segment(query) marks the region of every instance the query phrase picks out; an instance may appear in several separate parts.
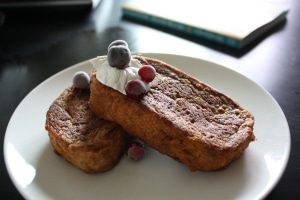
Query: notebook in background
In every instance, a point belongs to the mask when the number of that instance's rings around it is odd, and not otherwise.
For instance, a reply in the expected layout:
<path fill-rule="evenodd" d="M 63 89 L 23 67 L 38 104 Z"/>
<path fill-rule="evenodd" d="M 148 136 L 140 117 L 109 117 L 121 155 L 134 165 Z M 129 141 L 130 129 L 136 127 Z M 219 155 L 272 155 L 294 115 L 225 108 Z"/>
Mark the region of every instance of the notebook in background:
<path fill-rule="evenodd" d="M 225 1 L 219 0 L 181 0 L 177 1 L 171 0 L 134 0 L 122 5 L 123 17 L 136 20 L 161 27 L 166 28 L 211 41 L 224 45 L 239 49 L 244 47 L 286 19 L 286 15 L 288 11 L 288 6 L 286 1 L 272 0 L 258 0 L 254 1 L 248 0 L 229 0 Z"/>

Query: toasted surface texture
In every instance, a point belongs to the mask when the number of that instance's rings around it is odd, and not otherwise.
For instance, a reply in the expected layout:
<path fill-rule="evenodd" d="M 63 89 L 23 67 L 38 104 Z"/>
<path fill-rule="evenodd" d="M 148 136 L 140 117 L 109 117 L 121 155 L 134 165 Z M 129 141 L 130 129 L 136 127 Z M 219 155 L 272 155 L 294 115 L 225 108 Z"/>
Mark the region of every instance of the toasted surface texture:
<path fill-rule="evenodd" d="M 56 153 L 62 156 L 66 160 L 86 172 L 90 173 L 107 171 L 115 166 L 122 155 L 127 144 L 127 134 L 119 125 L 99 118 L 90 110 L 88 101 L 90 94 L 89 90 L 76 89 L 71 87 L 65 90 L 53 103 L 48 110 L 46 118 L 46 127 L 52 145 Z"/>
<path fill-rule="evenodd" d="M 133 100 L 115 90 L 104 85 L 97 81 L 95 74 L 92 75 L 90 104 L 91 108 L 96 114 L 119 124 L 126 130 L 142 140 L 150 146 L 162 153 L 168 155 L 177 160 L 187 165 L 192 170 L 203 170 L 208 171 L 220 169 L 225 167 L 240 156 L 247 147 L 249 143 L 255 139 L 253 132 L 254 118 L 251 113 L 244 109 L 228 97 L 203 83 L 195 79 L 175 68 L 167 64 L 157 60 L 145 57 L 135 56 L 142 64 L 149 64 L 155 67 L 157 73 L 155 78 L 151 85 L 150 89 L 144 97 L 138 101 Z"/>

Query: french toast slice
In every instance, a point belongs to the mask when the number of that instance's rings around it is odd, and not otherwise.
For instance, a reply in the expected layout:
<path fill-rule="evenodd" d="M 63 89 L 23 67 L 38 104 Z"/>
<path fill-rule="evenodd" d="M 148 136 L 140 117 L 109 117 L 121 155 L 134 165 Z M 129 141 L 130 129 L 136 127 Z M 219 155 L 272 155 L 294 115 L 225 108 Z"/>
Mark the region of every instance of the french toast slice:
<path fill-rule="evenodd" d="M 89 108 L 89 98 L 90 94 L 89 90 L 78 89 L 71 87 L 63 91 L 63 93 L 53 102 L 48 111 L 46 117 L 46 129 L 55 152 L 71 163 L 75 166 L 88 173 L 103 172 L 109 170 L 115 166 L 124 152 L 127 145 L 127 134 L 120 126 L 112 122 L 107 121 L 97 117 Z"/>
<path fill-rule="evenodd" d="M 156 70 L 156 77 L 150 84 L 150 89 L 143 98 L 137 101 L 103 84 L 97 80 L 94 72 L 91 78 L 91 85 L 90 106 L 94 113 L 108 120 L 118 123 L 128 132 L 139 138 L 151 147 L 165 154 L 186 165 L 193 171 L 198 170 L 209 171 L 221 169 L 227 166 L 234 160 L 240 157 L 251 141 L 255 139 L 253 132 L 254 118 L 252 114 L 243 108 L 237 103 L 225 95 L 174 67 L 161 61 L 147 57 L 137 56 L 133 57 L 141 62 L 139 63 L 152 65 Z"/>

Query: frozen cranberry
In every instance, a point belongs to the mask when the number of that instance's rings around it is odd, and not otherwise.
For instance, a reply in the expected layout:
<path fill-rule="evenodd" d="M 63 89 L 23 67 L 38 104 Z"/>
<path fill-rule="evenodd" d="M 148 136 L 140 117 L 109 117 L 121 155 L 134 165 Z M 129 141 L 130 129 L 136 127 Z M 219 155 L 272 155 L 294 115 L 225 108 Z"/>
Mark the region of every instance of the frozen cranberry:
<path fill-rule="evenodd" d="M 83 71 L 79 71 L 75 73 L 73 77 L 73 85 L 75 88 L 84 89 L 89 89 L 90 79 L 89 75 L 85 72 Z"/>
<path fill-rule="evenodd" d="M 131 59 L 131 53 L 128 47 L 120 45 L 121 46 L 114 46 L 110 47 L 107 56 L 109 64 L 111 67 L 115 67 L 120 69 L 124 69 L 124 68 L 128 67 L 129 64 Z"/>
<path fill-rule="evenodd" d="M 143 65 L 139 70 L 138 72 L 142 80 L 149 83 L 150 82 L 155 78 L 155 74 L 156 72 L 155 68 L 150 65 Z"/>
<path fill-rule="evenodd" d="M 127 154 L 129 158 L 135 161 L 140 160 L 144 155 L 144 148 L 141 146 L 137 144 L 132 144 L 128 149 L 128 150 Z"/>
<path fill-rule="evenodd" d="M 136 79 L 138 80 L 131 80 L 127 82 L 125 89 L 126 95 L 129 97 L 137 100 L 143 97 L 143 96 L 146 92 L 146 87 L 143 81 Z"/>

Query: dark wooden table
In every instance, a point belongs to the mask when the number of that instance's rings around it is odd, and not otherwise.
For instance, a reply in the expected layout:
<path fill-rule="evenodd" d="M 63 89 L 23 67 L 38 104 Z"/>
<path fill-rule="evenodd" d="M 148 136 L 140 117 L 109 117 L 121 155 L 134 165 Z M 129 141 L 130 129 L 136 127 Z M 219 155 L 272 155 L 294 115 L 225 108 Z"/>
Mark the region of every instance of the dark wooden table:
<path fill-rule="evenodd" d="M 268 90 L 278 102 L 286 115 L 291 132 L 292 144 L 290 158 L 286 169 L 280 181 L 266 199 L 300 199 L 300 44 L 300 1 L 290 1 L 291 7 L 287 22 L 279 27 L 276 31 L 267 37 L 260 39 L 256 45 L 242 52 L 237 52 L 219 47 L 203 41 L 182 37 L 125 20 L 121 18 L 120 5 L 122 1 L 112 1 L 104 0 L 97 9 L 91 12 L 82 14 L 74 13 L 56 14 L 52 12 L 44 13 L 25 13 L 21 14 L 11 13 L 0 28 L 0 99 L 1 103 L 0 118 L 1 148 L 3 150 L 3 143 L 6 127 L 11 116 L 16 107 L 25 96 L 29 92 L 40 83 L 57 72 L 75 63 L 106 53 L 107 45 L 113 40 L 122 38 L 128 41 L 132 51 L 168 53 L 179 54 L 202 58 L 224 65 L 229 66 L 251 78 Z M 22 199 L 9 178 L 4 164 L 3 153 L 1 153 L 0 168 L 0 193 L 1 199 Z"/>

